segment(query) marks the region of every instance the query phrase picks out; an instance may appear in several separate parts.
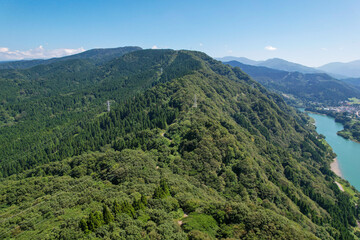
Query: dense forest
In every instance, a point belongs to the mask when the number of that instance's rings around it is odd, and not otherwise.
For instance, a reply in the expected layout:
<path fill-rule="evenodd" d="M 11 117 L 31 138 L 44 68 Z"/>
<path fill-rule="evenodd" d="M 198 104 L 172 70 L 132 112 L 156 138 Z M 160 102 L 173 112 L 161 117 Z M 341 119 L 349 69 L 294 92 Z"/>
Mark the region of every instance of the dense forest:
<path fill-rule="evenodd" d="M 356 228 L 359 212 L 353 198 L 346 193 L 340 191 L 334 181 L 336 177 L 329 166 L 335 155 L 314 129 L 308 116 L 289 107 L 280 96 L 267 90 L 239 69 L 224 65 L 201 52 L 165 50 L 139 50 L 121 54 L 115 58 L 102 61 L 91 59 L 71 59 L 25 69 L 9 69 L 0 71 L 1 124 L 0 131 L 0 239 L 268 239 L 356 239 L 360 232 Z M 111 100 L 111 110 L 107 113 L 105 102 Z"/>
<path fill-rule="evenodd" d="M 224 63 L 236 67 L 240 67 L 245 72 L 268 89 L 283 95 L 288 103 L 295 106 L 305 106 L 322 105 L 329 106 L 338 105 L 340 102 L 345 101 L 352 97 L 356 97 L 360 96 L 360 92 L 358 88 L 344 81 L 338 80 L 324 73 L 309 73 L 291 72 L 273 69 L 267 67 L 246 65 L 236 61 L 232 61 Z"/>

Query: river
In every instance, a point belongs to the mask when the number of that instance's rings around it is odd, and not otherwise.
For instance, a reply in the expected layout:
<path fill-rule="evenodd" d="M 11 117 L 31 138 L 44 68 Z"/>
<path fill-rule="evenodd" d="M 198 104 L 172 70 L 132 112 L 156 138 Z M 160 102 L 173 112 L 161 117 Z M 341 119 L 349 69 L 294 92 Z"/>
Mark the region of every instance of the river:
<path fill-rule="evenodd" d="M 349 181 L 356 189 L 360 190 L 360 143 L 354 142 L 350 140 L 345 139 L 335 134 L 339 131 L 343 129 L 343 124 L 335 122 L 334 118 L 327 116 L 318 114 L 310 113 L 307 114 L 315 120 L 315 124 L 317 128 L 317 132 L 325 136 L 327 141 L 333 149 L 333 151 L 337 154 L 337 158 L 338 162 L 343 178 Z"/>

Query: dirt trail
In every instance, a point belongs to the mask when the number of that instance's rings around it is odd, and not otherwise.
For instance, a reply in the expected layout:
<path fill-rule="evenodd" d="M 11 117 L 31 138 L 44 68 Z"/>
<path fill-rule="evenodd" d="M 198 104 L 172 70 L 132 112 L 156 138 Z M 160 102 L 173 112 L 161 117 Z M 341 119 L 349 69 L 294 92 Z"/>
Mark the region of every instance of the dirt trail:
<path fill-rule="evenodd" d="M 178 223 L 180 226 L 184 223 L 183 222 L 182 220 L 179 220 Z M 187 217 L 188 217 L 188 215 L 184 213 L 183 217 L 181 218 L 183 219 Z"/>
<path fill-rule="evenodd" d="M 335 180 L 335 184 L 337 184 L 337 186 L 338 186 L 340 190 L 344 192 L 344 189 L 342 185 L 336 181 Z"/>
<path fill-rule="evenodd" d="M 165 134 L 165 132 L 161 132 L 160 134 L 161 136 L 167 138 L 171 143 L 172 141 L 172 139 L 170 139 L 164 136 Z"/>

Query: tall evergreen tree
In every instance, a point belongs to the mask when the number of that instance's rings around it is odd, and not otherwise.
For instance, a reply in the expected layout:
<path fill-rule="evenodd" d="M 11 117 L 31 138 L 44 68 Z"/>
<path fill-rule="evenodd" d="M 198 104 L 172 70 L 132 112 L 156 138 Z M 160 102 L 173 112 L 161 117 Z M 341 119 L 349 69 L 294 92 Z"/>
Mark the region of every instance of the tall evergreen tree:
<path fill-rule="evenodd" d="M 108 224 L 114 220 L 114 217 L 111 212 L 109 208 L 105 205 L 103 205 L 103 217 L 105 224 Z"/>

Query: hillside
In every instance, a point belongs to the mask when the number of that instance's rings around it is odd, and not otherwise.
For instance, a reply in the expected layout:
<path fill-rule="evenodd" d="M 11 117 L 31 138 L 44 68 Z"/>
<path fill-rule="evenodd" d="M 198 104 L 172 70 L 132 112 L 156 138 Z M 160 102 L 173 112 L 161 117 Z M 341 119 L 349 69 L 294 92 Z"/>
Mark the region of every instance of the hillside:
<path fill-rule="evenodd" d="M 267 88 L 287 96 L 289 101 L 296 105 L 299 105 L 299 99 L 302 104 L 314 103 L 330 105 L 335 105 L 342 101 L 348 100 L 348 98 L 360 96 L 360 91 L 354 87 L 343 82 L 333 78 L 326 74 L 321 73 L 317 74 L 304 74 L 297 72 L 289 72 L 263 67 L 246 65 L 235 61 L 225 63 L 235 67 L 239 67 L 257 81 Z"/>
<path fill-rule="evenodd" d="M 68 109 L 78 108 L 78 114 L 84 117 L 65 122 L 72 126 L 65 135 L 63 125 L 54 123 L 56 127 L 44 126 L 43 138 L 46 142 L 38 141 L 36 147 L 27 150 L 2 153 L 0 194 L 0 238 L 33 239 L 257 239 L 355 239 L 353 232 L 358 214 L 351 197 L 340 191 L 334 182 L 335 176 L 328 167 L 335 155 L 318 136 L 306 116 L 287 106 L 279 96 L 267 90 L 239 69 L 224 65 L 199 52 L 164 50 L 143 50 L 126 54 L 120 58 L 93 68 L 95 73 L 106 76 L 94 85 L 68 93 L 55 92 L 41 103 L 45 106 L 57 109 L 60 115 Z M 110 112 L 93 115 L 85 111 L 110 96 L 118 98 Z M 15 141 L 7 145 L 18 150 L 27 144 Z M 10 127 L 4 126 L 11 133 L 21 125 L 16 123 Z M 69 102 L 58 101 L 56 96 L 66 96 Z M 82 74 L 74 72 L 73 79 L 82 78 Z M 95 96 L 88 103 L 82 96 Z M 46 122 L 52 117 L 44 115 L 41 124 Z M 22 156 L 12 157 L 16 152 L 21 152 Z M 35 110 L 33 119 L 39 119 Z"/>
<path fill-rule="evenodd" d="M 111 100 L 111 104 L 115 106 L 130 97 L 152 86 L 155 82 L 160 80 L 161 68 L 166 68 L 172 61 L 174 51 L 157 50 L 144 61 L 139 62 L 139 57 L 147 51 L 125 56 L 120 59 L 116 59 L 99 66 L 93 64 L 86 60 L 72 60 L 46 65 L 37 66 L 33 68 L 24 70 L 9 71 L 5 70 L 0 72 L 5 78 L 1 80 L 2 85 L 0 110 L 1 115 L 0 130 L 0 168 L 4 168 L 3 164 L 12 165 L 1 173 L 7 175 L 19 171 L 17 170 L 29 167 L 33 163 L 21 163 L 14 166 L 10 163 L 12 159 L 25 158 L 30 162 L 31 156 L 39 156 L 37 146 L 44 142 L 51 144 L 60 136 L 66 136 L 77 128 L 82 122 L 103 114 L 106 109 L 106 101 Z M 167 79 L 167 73 L 163 73 L 161 79 Z"/>
<path fill-rule="evenodd" d="M 340 80 L 350 85 L 357 87 L 359 90 L 360 86 L 360 78 L 344 78 L 346 79 L 342 79 Z"/>

